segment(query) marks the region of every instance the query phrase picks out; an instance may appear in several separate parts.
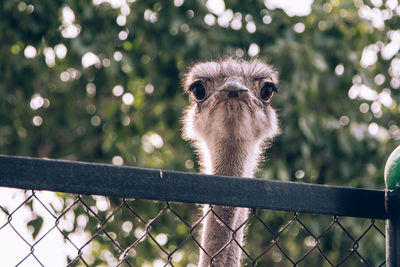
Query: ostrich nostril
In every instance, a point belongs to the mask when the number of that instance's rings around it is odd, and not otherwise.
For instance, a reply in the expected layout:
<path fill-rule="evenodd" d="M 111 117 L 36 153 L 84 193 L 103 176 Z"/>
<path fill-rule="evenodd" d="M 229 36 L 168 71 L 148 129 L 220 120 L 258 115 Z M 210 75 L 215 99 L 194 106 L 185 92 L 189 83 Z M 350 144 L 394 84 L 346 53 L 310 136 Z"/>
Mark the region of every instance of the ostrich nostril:
<path fill-rule="evenodd" d="M 238 91 L 231 91 L 228 93 L 228 97 L 231 98 L 238 98 L 239 96 L 239 95 Z"/>

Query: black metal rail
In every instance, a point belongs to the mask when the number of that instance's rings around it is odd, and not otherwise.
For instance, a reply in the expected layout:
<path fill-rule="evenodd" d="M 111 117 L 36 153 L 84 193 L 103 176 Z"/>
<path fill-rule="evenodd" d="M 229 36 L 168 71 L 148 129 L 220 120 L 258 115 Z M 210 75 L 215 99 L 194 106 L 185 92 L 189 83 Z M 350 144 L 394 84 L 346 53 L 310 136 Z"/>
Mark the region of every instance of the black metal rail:
<path fill-rule="evenodd" d="M 388 215 L 385 209 L 385 192 L 381 190 L 373 190 L 332 186 L 243 178 L 237 178 L 178 172 L 88 163 L 41 159 L 11 156 L 0 156 L 0 186 L 24 189 L 45 190 L 79 194 L 96 195 L 196 203 L 206 203 L 220 205 L 303 212 L 319 214 L 380 219 L 387 219 Z"/>

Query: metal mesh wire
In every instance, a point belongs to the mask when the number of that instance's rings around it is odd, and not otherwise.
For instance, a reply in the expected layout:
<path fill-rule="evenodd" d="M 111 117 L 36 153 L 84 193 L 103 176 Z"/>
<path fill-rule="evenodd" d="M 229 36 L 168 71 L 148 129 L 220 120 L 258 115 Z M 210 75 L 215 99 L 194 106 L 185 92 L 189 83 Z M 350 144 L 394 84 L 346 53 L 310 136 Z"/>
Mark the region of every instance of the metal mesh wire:
<path fill-rule="evenodd" d="M 58 259 L 58 266 L 184 266 L 195 267 L 198 260 L 198 253 L 201 248 L 200 239 L 201 224 L 205 217 L 213 213 L 213 206 L 210 206 L 207 213 L 202 213 L 199 205 L 158 201 L 126 199 L 96 196 L 88 196 L 39 191 L 27 191 L 12 189 L 2 189 L 0 193 L 9 192 L 6 199 L 0 197 L 0 248 L 8 252 L 1 256 L 3 261 L 13 266 L 57 266 L 49 259 L 53 255 L 63 255 L 65 261 Z M 243 262 L 244 266 L 385 266 L 385 249 L 384 222 L 380 220 L 362 219 L 322 215 L 251 209 L 249 219 L 239 227 L 247 227 L 246 243 L 242 248 Z M 53 245 L 55 240 L 61 240 L 58 245 Z M 234 232 L 239 229 L 230 229 Z"/>

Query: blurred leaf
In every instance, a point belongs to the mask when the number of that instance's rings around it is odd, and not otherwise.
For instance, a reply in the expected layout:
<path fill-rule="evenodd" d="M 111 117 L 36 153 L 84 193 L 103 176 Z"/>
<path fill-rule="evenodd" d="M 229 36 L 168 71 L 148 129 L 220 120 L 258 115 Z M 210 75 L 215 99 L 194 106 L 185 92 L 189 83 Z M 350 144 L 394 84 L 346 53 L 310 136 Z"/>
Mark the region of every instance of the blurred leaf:
<path fill-rule="evenodd" d="M 36 237 L 40 231 L 42 227 L 43 223 L 44 222 L 42 217 L 39 216 L 34 219 L 28 222 L 27 225 L 33 227 L 34 231 L 32 232 L 32 236 L 35 241 Z"/>

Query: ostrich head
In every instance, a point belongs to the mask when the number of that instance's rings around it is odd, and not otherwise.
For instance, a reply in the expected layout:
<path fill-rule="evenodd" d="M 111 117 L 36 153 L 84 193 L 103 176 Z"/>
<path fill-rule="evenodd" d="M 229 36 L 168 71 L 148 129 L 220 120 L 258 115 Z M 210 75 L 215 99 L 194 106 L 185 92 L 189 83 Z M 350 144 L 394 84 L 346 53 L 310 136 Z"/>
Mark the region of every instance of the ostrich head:
<path fill-rule="evenodd" d="M 257 153 L 261 144 L 267 139 L 275 137 L 279 132 L 278 122 L 276 113 L 270 104 L 270 100 L 278 89 L 278 80 L 277 73 L 272 66 L 266 64 L 259 60 L 247 61 L 230 58 L 214 62 L 205 62 L 196 64 L 189 70 L 184 79 L 183 84 L 185 90 L 192 98 L 192 104 L 185 110 L 183 134 L 184 138 L 193 142 L 197 148 L 201 158 L 203 170 L 208 173 L 207 168 L 210 164 L 207 160 L 207 154 L 212 154 L 213 150 L 221 145 L 232 144 L 240 145 L 245 152 L 247 147 Z"/>

